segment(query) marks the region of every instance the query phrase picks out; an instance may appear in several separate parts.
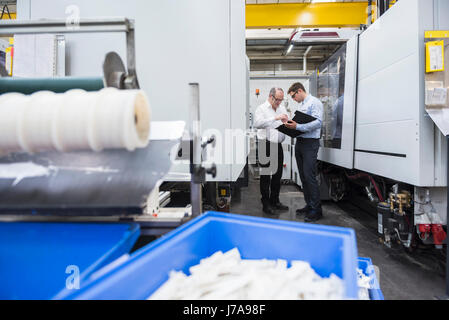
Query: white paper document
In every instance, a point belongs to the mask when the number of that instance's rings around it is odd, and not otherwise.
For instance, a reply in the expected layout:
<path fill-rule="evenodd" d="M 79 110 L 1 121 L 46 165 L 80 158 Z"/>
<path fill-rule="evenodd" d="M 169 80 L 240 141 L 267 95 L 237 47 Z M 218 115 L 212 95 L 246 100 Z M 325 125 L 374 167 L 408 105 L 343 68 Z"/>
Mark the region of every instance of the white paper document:
<path fill-rule="evenodd" d="M 433 46 L 429 47 L 430 63 L 430 67 L 432 71 L 440 70 L 443 69 L 443 47 L 438 45 L 439 46 Z"/>
<path fill-rule="evenodd" d="M 442 81 L 427 81 L 426 84 L 426 89 L 425 104 L 428 106 L 447 106 L 447 89 Z"/>

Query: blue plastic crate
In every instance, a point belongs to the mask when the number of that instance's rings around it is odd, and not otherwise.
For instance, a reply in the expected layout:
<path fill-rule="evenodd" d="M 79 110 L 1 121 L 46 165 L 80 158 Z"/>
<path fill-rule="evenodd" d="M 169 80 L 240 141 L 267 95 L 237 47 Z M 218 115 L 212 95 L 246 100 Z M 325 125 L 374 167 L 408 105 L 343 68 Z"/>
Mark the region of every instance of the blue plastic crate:
<path fill-rule="evenodd" d="M 377 278 L 373 267 L 372 261 L 370 258 L 360 257 L 359 256 L 358 263 L 358 268 L 362 270 L 365 275 L 370 278 L 370 281 L 371 289 L 367 290 L 369 291 L 370 300 L 384 300 L 384 297 L 382 292 Z"/>
<path fill-rule="evenodd" d="M 131 250 L 140 233 L 138 225 L 125 223 L 51 223 L 22 222 L 5 222 L 0 224 L 0 299 L 51 299 L 62 290 L 66 289 L 66 280 L 79 270 L 80 288 L 92 273 Z M 78 270 L 74 267 L 66 268 L 70 266 L 76 266 Z"/>
<path fill-rule="evenodd" d="M 346 297 L 357 300 L 358 292 L 356 269 L 357 265 L 357 251 L 355 233 L 352 229 L 303 223 L 212 212 L 210 212 L 196 218 L 134 253 L 130 259 L 103 276 L 93 281 L 82 289 L 64 297 L 68 299 L 146 299 L 166 281 L 171 270 L 181 270 L 187 274 L 190 267 L 199 263 L 201 259 L 209 256 L 219 250 L 225 252 L 237 246 L 243 259 L 270 259 L 307 260 L 320 276 L 328 277 L 332 272 L 344 280 Z"/>

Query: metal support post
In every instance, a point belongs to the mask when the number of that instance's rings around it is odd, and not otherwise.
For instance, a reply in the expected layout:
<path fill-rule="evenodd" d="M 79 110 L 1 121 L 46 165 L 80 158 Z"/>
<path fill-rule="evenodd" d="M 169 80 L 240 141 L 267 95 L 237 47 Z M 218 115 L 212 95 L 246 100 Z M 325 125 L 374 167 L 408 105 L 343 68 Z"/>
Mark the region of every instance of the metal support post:
<path fill-rule="evenodd" d="M 191 161 L 190 168 L 191 176 L 191 194 L 192 216 L 196 216 L 202 213 L 202 185 L 197 176 L 201 167 L 201 153 L 202 149 L 201 147 L 200 114 L 199 91 L 199 83 L 190 83 L 190 105 L 189 109 L 190 113 L 190 129 L 191 149 L 191 153 L 190 157 Z"/>

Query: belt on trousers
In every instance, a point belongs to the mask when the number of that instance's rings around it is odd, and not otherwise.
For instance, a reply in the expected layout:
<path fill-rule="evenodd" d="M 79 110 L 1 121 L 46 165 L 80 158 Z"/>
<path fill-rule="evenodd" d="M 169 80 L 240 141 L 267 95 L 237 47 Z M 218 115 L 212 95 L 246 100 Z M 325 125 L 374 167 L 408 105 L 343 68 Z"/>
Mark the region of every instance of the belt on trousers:
<path fill-rule="evenodd" d="M 267 139 L 263 139 L 265 140 L 259 140 L 259 143 L 265 143 L 269 142 L 267 143 L 282 145 L 282 143 L 280 142 L 273 142 Z"/>

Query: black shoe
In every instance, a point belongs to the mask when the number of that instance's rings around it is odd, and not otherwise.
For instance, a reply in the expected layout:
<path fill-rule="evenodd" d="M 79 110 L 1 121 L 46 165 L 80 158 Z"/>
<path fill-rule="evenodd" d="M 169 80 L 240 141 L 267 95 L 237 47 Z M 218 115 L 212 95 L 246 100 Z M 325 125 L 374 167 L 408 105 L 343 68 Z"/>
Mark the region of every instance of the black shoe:
<path fill-rule="evenodd" d="M 282 204 L 283 203 L 278 202 L 275 204 L 270 205 L 275 209 L 281 211 L 288 211 L 289 209 L 289 207 Z"/>
<path fill-rule="evenodd" d="M 268 205 L 264 205 L 263 208 L 263 212 L 269 215 L 276 215 L 276 213 L 274 209 L 270 206 Z"/>
<path fill-rule="evenodd" d="M 314 222 L 319 220 L 323 217 L 322 212 L 323 211 L 318 211 L 312 210 L 307 214 L 306 215 L 304 219 L 305 222 Z"/>
<path fill-rule="evenodd" d="M 307 214 L 310 210 L 310 207 L 309 206 L 305 206 L 305 207 L 301 209 L 297 209 L 296 212 L 296 214 L 300 216 L 301 215 Z"/>

